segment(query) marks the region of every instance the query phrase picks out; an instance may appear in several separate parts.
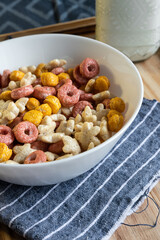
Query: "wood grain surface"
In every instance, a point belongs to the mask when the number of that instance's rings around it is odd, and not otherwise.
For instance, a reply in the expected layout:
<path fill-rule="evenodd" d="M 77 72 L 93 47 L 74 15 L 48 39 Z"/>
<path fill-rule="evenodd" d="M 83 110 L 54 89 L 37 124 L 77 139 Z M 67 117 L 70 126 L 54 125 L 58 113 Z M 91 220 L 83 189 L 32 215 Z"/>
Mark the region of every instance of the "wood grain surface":
<path fill-rule="evenodd" d="M 95 17 L 91 18 L 73 21 L 66 23 L 62 23 L 34 29 L 27 30 L 20 32 L 0 35 L 0 40 L 4 40 L 8 38 L 8 36 L 16 37 L 40 33 L 54 33 L 52 32 L 64 33 L 77 34 L 88 37 L 95 38 Z M 135 63 L 141 75 L 143 81 L 144 87 L 144 97 L 150 99 L 156 99 L 160 102 L 160 48 L 154 55 L 147 60 Z M 129 227 L 122 225 L 117 229 L 110 239 L 111 240 L 150 240 L 148 239 L 156 240 L 160 240 L 160 217 L 157 224 L 156 228 L 144 227 L 140 226 L 136 227 Z M 132 214 L 126 218 L 125 223 L 130 224 L 146 223 L 150 224 L 154 223 L 158 212 L 157 208 L 153 202 L 149 199 L 149 206 L 146 211 L 140 214 Z M 0 224 L 0 240 L 23 240 L 25 239 L 19 236 L 3 224 Z M 149 195 L 160 205 L 160 181 L 152 190 Z M 141 207 L 137 210 L 142 210 L 146 205 L 146 199 Z"/>

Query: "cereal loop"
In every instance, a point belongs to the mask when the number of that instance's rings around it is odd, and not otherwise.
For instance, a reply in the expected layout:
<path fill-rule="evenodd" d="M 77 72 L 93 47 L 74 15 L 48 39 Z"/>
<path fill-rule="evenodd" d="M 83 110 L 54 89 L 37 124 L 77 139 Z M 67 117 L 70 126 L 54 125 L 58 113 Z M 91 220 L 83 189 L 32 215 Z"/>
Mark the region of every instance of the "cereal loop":
<path fill-rule="evenodd" d="M 87 101 L 80 101 L 73 107 L 72 112 L 73 117 L 76 117 L 78 113 L 79 114 L 81 115 L 86 106 L 89 106 L 92 110 L 93 108 L 93 106 L 91 105 L 92 104 Z"/>
<path fill-rule="evenodd" d="M 85 59 L 84 59 L 80 65 L 80 72 L 82 76 L 89 79 L 95 77 L 97 74 L 98 76 L 99 70 L 99 66 L 96 60 L 91 58 L 87 58 Z"/>
<path fill-rule="evenodd" d="M 51 72 L 56 75 L 61 74 L 59 73 L 64 73 L 65 71 L 63 67 L 55 67 L 57 68 L 53 68 Z"/>
<path fill-rule="evenodd" d="M 10 145 L 14 140 L 14 135 L 10 127 L 2 125 L 0 125 L 0 141 L 1 143 L 5 143 L 6 145 Z"/>
<path fill-rule="evenodd" d="M 73 71 L 73 76 L 77 83 L 81 84 L 82 85 L 87 83 L 88 82 L 88 78 L 83 77 L 80 72 L 80 66 L 79 65 L 75 67 Z"/>
<path fill-rule="evenodd" d="M 72 80 L 68 79 L 64 79 L 60 80 L 59 84 L 57 84 L 56 88 L 55 86 L 56 90 L 57 90 L 66 83 L 67 84 L 73 85 L 72 84 Z"/>
<path fill-rule="evenodd" d="M 5 71 L 4 69 L 2 76 L 0 78 L 0 87 L 4 88 L 8 86 L 10 80 L 9 75 L 10 77 L 10 70 L 6 69 Z"/>
<path fill-rule="evenodd" d="M 33 89 L 32 85 L 27 85 L 29 86 L 20 87 L 22 88 L 17 88 L 13 90 L 12 89 L 11 96 L 13 99 L 17 99 L 31 95 L 34 91 L 34 87 Z"/>
<path fill-rule="evenodd" d="M 42 87 L 36 86 L 38 87 L 35 87 L 33 95 L 34 97 L 40 100 L 44 100 L 47 96 L 51 95 L 55 95 L 56 93 L 56 91 L 54 87 Z"/>
<path fill-rule="evenodd" d="M 82 90 L 78 90 L 80 91 L 80 101 L 87 101 L 92 102 L 93 101 L 93 97 L 92 99 L 93 94 L 91 93 L 86 93 Z"/>
<path fill-rule="evenodd" d="M 30 143 L 34 142 L 37 139 L 38 135 L 38 131 L 36 127 L 33 123 L 26 121 L 22 121 L 24 122 L 21 122 L 14 127 L 13 131 L 15 136 L 18 142 L 19 141 L 21 143 Z"/>
<path fill-rule="evenodd" d="M 69 84 L 65 84 L 59 88 L 58 91 L 58 97 L 60 101 L 64 107 L 71 107 L 75 105 L 79 100 L 80 94 L 79 90 L 74 86 Z"/>
<path fill-rule="evenodd" d="M 46 162 L 47 158 L 44 152 L 40 150 L 38 150 L 32 153 L 27 156 L 24 162 L 24 164 L 30 164 L 41 163 Z"/>

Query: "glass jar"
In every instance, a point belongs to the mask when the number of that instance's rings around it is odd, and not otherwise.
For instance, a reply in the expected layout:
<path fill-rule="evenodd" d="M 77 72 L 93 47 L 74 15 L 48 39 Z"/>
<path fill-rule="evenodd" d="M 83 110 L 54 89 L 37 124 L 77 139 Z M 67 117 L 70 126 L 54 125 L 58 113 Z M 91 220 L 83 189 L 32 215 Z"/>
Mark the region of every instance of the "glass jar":
<path fill-rule="evenodd" d="M 132 61 L 136 61 L 143 60 L 151 56 L 156 52 L 160 45 L 160 0 L 96 0 L 96 39 L 108 44 L 116 48 L 122 52 L 129 57 Z"/>

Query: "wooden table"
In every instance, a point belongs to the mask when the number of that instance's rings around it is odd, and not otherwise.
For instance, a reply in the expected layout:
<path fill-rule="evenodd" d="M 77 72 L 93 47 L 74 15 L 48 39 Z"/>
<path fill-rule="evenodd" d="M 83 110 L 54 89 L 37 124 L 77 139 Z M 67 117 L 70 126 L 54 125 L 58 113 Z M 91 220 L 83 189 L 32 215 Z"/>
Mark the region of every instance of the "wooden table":
<path fill-rule="evenodd" d="M 24 36 L 26 35 L 42 33 L 54 33 L 52 32 L 60 33 L 64 33 L 75 34 L 93 38 L 95 38 L 95 17 L 91 17 L 91 18 L 62 23 L 57 24 L 39 28 L 27 30 L 19 32 L 7 34 L 0 35 L 0 41 L 4 40 L 11 36 L 14 37 Z M 139 71 L 143 80 L 144 86 L 144 97 L 150 99 L 156 99 L 160 102 L 160 48 L 154 55 L 147 60 L 136 63 L 135 64 Z M 147 239 L 160 240 L 160 217 L 156 228 L 142 227 L 143 226 L 133 227 L 129 227 L 122 225 L 120 226 L 110 239 L 111 240 L 149 240 Z M 149 200 L 149 206 L 146 211 L 140 214 L 132 214 L 126 218 L 125 223 L 131 224 L 146 223 L 153 224 L 157 215 L 158 210 L 153 202 Z M 0 227 L 0 240 L 24 240 L 24 238 L 20 237 L 7 227 L 1 224 Z M 149 195 L 160 205 L 160 181 L 152 190 Z M 139 209 L 139 211 L 143 209 L 146 204 L 146 199 Z"/>

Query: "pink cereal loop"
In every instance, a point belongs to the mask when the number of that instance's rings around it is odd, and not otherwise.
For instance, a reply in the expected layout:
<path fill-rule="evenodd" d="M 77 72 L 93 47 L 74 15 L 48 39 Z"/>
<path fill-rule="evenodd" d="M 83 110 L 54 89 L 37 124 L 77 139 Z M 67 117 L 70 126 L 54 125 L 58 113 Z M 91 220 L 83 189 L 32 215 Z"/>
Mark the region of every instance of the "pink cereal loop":
<path fill-rule="evenodd" d="M 59 88 L 58 91 L 58 97 L 61 103 L 64 107 L 71 107 L 75 105 L 79 100 L 80 94 L 79 90 L 73 85 L 69 84 L 65 84 Z"/>
<path fill-rule="evenodd" d="M 7 126 L 1 125 L 0 126 L 0 142 L 2 143 L 6 143 L 4 144 L 9 145 L 13 143 L 14 139 L 14 135 L 11 128 Z"/>
<path fill-rule="evenodd" d="M 16 139 L 21 143 L 31 143 L 35 141 L 37 139 L 38 135 L 38 131 L 35 125 L 32 123 L 28 121 L 23 121 L 21 122 L 14 127 L 13 131 Z"/>
<path fill-rule="evenodd" d="M 22 116 L 18 116 L 20 117 L 16 117 L 10 124 L 8 124 L 11 129 L 12 129 L 19 123 L 23 120 L 23 117 Z"/>
<path fill-rule="evenodd" d="M 93 108 L 93 107 L 90 102 L 86 101 L 80 101 L 73 107 L 72 112 L 73 117 L 76 117 L 78 113 L 79 114 L 81 115 L 86 106 L 89 106 L 92 110 Z"/>
<path fill-rule="evenodd" d="M 87 83 L 88 81 L 88 79 L 82 76 L 81 72 L 80 74 L 80 69 L 79 65 L 75 67 L 73 71 L 73 76 L 75 80 L 75 81 L 81 85 L 83 85 Z"/>
<path fill-rule="evenodd" d="M 40 100 L 44 100 L 47 96 L 52 95 L 56 95 L 56 91 L 54 87 L 42 87 L 38 86 L 34 88 L 34 91 L 33 95 L 34 97 Z"/>
<path fill-rule="evenodd" d="M 57 90 L 63 85 L 66 83 L 72 85 L 72 80 L 70 79 L 64 79 L 60 80 L 60 82 L 56 85 L 55 89 L 56 87 L 56 91 Z"/>
<path fill-rule="evenodd" d="M 24 97 L 31 95 L 34 91 L 34 87 L 33 89 L 32 85 L 27 85 L 29 86 L 20 87 L 22 88 L 17 88 L 13 90 L 12 89 L 11 96 L 13 99 L 19 99 L 23 97 Z"/>
<path fill-rule="evenodd" d="M 62 149 L 64 145 L 62 140 L 59 141 L 55 143 L 51 144 L 50 145 L 48 149 L 48 151 L 53 153 L 58 154 L 62 153 Z"/>
<path fill-rule="evenodd" d="M 40 150 L 36 150 L 38 151 L 33 152 L 27 156 L 24 162 L 24 164 L 30 164 L 41 163 L 46 162 L 47 158 L 44 152 Z"/>
<path fill-rule="evenodd" d="M 63 67 L 55 67 L 57 68 L 53 68 L 51 72 L 55 74 L 56 75 L 61 74 L 59 73 L 64 73 L 65 71 Z"/>
<path fill-rule="evenodd" d="M 80 72 L 83 77 L 90 79 L 96 76 L 97 74 L 98 76 L 99 70 L 99 66 L 96 60 L 91 58 L 87 58 L 85 59 L 84 59 L 80 65 Z"/>
<path fill-rule="evenodd" d="M 80 91 L 80 101 L 86 101 L 93 102 L 93 97 L 92 99 L 93 94 L 91 93 L 86 93 L 82 90 L 78 90 Z"/>

